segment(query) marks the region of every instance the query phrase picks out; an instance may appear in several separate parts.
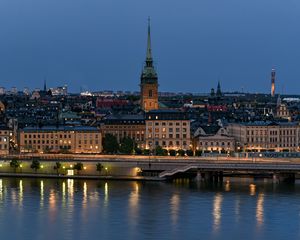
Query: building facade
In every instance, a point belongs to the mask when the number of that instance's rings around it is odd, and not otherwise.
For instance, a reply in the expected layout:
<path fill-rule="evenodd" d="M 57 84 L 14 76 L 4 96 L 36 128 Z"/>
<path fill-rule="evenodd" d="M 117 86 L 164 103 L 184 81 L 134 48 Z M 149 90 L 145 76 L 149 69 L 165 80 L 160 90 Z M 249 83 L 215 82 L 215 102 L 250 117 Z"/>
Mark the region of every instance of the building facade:
<path fill-rule="evenodd" d="M 19 131 L 19 144 L 21 153 L 28 152 L 32 152 L 45 153 L 49 152 L 58 153 L 62 152 L 63 153 L 67 152 L 70 153 L 95 153 L 93 154 L 101 153 L 102 147 L 101 134 L 99 129 L 94 127 L 83 127 L 85 126 L 75 127 L 62 126 L 58 127 L 46 126 L 41 128 L 33 127 L 27 127 Z"/>
<path fill-rule="evenodd" d="M 227 129 L 230 136 L 234 137 L 236 144 L 236 149 L 239 151 L 278 151 L 276 152 L 285 151 L 299 151 L 299 144 L 300 130 L 298 122 L 282 122 L 260 121 L 244 123 L 232 123 L 227 126 Z"/>
<path fill-rule="evenodd" d="M 158 146 L 167 149 L 173 149 L 175 150 L 182 149 L 186 150 L 191 148 L 190 135 L 190 121 L 186 113 L 175 110 L 153 110 L 146 113 L 145 121 L 146 123 L 146 149 L 154 149 Z"/>
<path fill-rule="evenodd" d="M 0 127 L 0 155 L 5 155 L 9 154 L 10 150 L 10 140 L 12 136 L 12 132 L 9 128 L 5 127 Z"/>
<path fill-rule="evenodd" d="M 145 146 L 145 128 L 146 130 L 144 115 L 109 115 L 109 116 L 105 118 L 104 123 L 101 127 L 101 131 L 104 138 L 106 134 L 111 134 L 115 136 L 116 137 L 119 144 L 124 137 L 129 137 L 135 141 L 138 147 L 143 149 Z"/>
<path fill-rule="evenodd" d="M 145 65 L 141 75 L 140 90 L 141 97 L 140 104 L 142 109 L 147 112 L 148 111 L 152 110 L 157 109 L 159 108 L 158 101 L 158 77 L 155 69 L 153 63 L 151 44 L 150 27 L 150 23 L 149 21 L 148 28 L 148 36 L 147 49 Z"/>
<path fill-rule="evenodd" d="M 226 129 L 222 127 L 218 126 L 213 126 L 205 125 L 207 126 L 202 126 L 197 129 L 194 134 L 194 139 L 195 139 L 194 143 L 196 144 L 196 150 L 199 150 L 204 152 L 208 151 L 213 152 L 226 153 L 233 152 L 235 149 L 235 141 L 233 137 L 228 136 L 228 133 Z"/>

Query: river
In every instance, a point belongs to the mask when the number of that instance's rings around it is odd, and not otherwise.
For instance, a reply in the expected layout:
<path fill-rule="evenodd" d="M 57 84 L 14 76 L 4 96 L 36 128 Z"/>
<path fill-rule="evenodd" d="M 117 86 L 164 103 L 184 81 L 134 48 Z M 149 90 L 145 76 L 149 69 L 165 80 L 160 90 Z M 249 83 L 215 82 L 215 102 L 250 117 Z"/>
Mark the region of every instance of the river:
<path fill-rule="evenodd" d="M 300 239 L 300 181 L 293 184 L 274 184 L 268 180 L 240 179 L 227 179 L 221 184 L 199 183 L 187 180 L 178 180 L 170 183 L 158 182 L 75 180 L 43 179 L 28 179 L 1 178 L 0 183 L 0 227 L 1 239 L 67 239 L 212 239 Z"/>

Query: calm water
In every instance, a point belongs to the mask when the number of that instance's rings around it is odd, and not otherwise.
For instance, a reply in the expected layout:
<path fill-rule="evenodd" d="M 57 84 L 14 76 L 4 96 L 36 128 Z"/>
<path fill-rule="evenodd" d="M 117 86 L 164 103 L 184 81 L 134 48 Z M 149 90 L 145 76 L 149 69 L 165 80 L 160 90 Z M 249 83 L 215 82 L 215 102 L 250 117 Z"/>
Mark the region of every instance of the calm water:
<path fill-rule="evenodd" d="M 99 181 L 39 179 L 19 179 L 1 178 L 0 183 L 0 227 L 1 239 L 184 239 L 300 239 L 300 182 L 294 185 L 274 184 L 270 182 L 256 181 L 250 179 L 225 181 L 222 185 L 206 185 L 185 181 L 171 183 L 149 182 L 144 183 L 138 182 Z"/>

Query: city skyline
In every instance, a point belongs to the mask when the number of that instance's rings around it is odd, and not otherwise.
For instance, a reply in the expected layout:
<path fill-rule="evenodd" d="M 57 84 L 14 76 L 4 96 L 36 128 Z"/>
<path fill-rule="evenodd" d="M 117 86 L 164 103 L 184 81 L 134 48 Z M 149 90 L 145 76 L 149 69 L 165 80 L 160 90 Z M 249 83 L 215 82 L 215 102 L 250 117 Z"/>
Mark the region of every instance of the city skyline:
<path fill-rule="evenodd" d="M 119 1 L 111 2 L 99 2 L 91 0 L 87 3 L 79 0 L 75 4 L 69 1 L 61 2 L 58 9 L 56 0 L 51 4 L 42 1 L 23 6 L 19 0 L 21 8 L 6 0 L 1 3 L 1 28 L 4 36 L 0 41 L 0 72 L 1 86 L 8 88 L 15 86 L 21 89 L 25 87 L 33 88 L 43 85 L 43 79 L 47 78 L 49 86 L 68 85 L 71 92 L 79 92 L 82 88 L 90 91 L 105 90 L 121 90 L 138 91 L 139 78 L 144 62 L 147 34 L 147 17 L 152 16 L 152 41 L 155 64 L 160 80 L 160 92 L 209 92 L 220 80 L 223 91 L 236 91 L 270 93 L 270 71 L 274 66 L 277 72 L 277 80 L 276 85 L 277 93 L 296 94 L 300 89 L 295 83 L 300 73 L 297 64 L 300 54 L 299 42 L 300 34 L 296 25 L 299 14 L 300 3 L 291 1 L 283 6 L 277 1 L 262 3 L 254 1 L 241 5 L 235 0 L 226 3 L 218 2 L 221 7 L 214 9 L 214 3 L 205 2 L 185 4 L 177 1 L 160 5 L 158 1 L 154 1 L 148 8 L 144 8 L 144 4 L 134 0 L 126 4 Z"/>

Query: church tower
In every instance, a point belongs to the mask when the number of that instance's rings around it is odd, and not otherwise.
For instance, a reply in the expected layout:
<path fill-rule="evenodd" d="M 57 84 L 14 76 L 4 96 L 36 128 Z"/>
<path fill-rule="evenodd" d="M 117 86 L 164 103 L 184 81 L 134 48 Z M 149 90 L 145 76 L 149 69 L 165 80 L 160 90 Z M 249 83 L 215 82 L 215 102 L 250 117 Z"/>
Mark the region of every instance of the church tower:
<path fill-rule="evenodd" d="M 140 90 L 141 100 L 141 107 L 145 112 L 152 110 L 158 109 L 158 79 L 157 74 L 153 65 L 152 53 L 151 46 L 150 23 L 150 19 L 148 19 L 148 35 L 147 46 L 146 59 L 144 67 L 141 76 Z"/>

